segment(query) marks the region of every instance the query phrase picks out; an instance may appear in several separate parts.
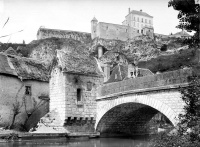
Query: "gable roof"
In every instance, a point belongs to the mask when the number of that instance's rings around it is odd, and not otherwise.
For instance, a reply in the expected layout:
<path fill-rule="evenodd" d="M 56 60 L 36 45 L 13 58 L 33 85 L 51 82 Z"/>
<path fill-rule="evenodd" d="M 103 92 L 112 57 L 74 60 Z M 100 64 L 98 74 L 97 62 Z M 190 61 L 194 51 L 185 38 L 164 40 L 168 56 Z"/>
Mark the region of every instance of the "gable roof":
<path fill-rule="evenodd" d="M 17 52 L 11 47 L 10 47 L 5 51 L 4 52 L 5 54 L 16 55 L 17 55 Z"/>
<path fill-rule="evenodd" d="M 127 15 L 131 14 L 130 13 L 144 16 L 152 18 L 154 17 L 150 15 L 145 12 L 141 11 L 133 10 Z"/>
<path fill-rule="evenodd" d="M 35 60 L 23 57 L 13 56 L 0 53 L 0 74 L 5 74 L 12 75 L 16 76 L 22 80 L 29 80 L 27 79 L 34 80 L 45 81 L 49 81 L 49 74 L 47 66 L 42 62 Z"/>
<path fill-rule="evenodd" d="M 182 30 L 182 31 L 175 33 L 174 36 L 178 36 L 178 35 L 182 36 L 186 36 L 190 37 L 192 35 L 189 35 L 186 31 Z"/>
<path fill-rule="evenodd" d="M 8 62 L 7 56 L 5 54 L 1 53 L 0 54 L 0 74 L 6 74 L 10 75 L 17 76 L 17 74 L 14 69 L 13 67 L 12 69 Z"/>
<path fill-rule="evenodd" d="M 78 74 L 88 75 L 95 76 L 103 76 L 103 74 L 100 70 L 98 66 L 97 61 L 95 58 L 90 56 L 86 54 L 80 54 L 80 52 L 73 51 L 71 52 L 66 52 L 61 50 L 57 50 L 58 64 L 62 69 L 63 72 Z"/>

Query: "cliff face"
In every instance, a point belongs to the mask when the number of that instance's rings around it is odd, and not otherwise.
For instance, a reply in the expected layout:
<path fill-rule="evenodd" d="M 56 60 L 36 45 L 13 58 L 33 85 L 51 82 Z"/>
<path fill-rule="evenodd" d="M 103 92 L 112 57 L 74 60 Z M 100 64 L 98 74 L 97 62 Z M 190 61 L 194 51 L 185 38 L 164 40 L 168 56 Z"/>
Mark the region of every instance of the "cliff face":
<path fill-rule="evenodd" d="M 56 55 L 56 50 L 62 50 L 67 53 L 68 52 L 72 52 L 74 51 L 79 52 L 82 54 L 89 54 L 89 46 L 86 44 L 84 44 L 79 41 L 72 39 L 54 38 L 46 38 L 48 39 L 43 39 L 34 41 L 27 45 L 28 46 L 24 48 L 20 51 L 25 53 L 24 55 L 30 58 L 31 58 L 44 61 L 45 63 L 49 65 L 52 61 L 53 59 Z"/>
<path fill-rule="evenodd" d="M 33 41 L 29 44 L 17 48 L 17 53 L 23 56 L 40 60 L 44 61 L 46 64 L 50 65 L 53 59 L 56 55 L 56 50 L 61 50 L 65 52 L 65 53 L 70 52 L 76 51 L 80 54 L 86 54 L 92 56 L 97 56 L 98 49 L 97 51 L 98 46 L 102 46 L 105 50 L 104 54 L 99 60 L 104 63 L 109 63 L 114 65 L 120 62 L 124 64 L 132 63 L 136 63 L 139 67 L 143 68 L 147 68 L 154 72 L 161 71 L 165 71 L 174 70 L 184 66 L 194 65 L 193 59 L 196 57 L 196 53 L 195 49 L 190 49 L 186 46 L 182 47 L 183 45 L 181 40 L 174 39 L 156 40 L 152 39 L 147 36 L 139 36 L 129 41 L 111 40 L 96 38 L 86 43 L 76 40 L 68 38 L 49 38 L 38 40 Z M 167 51 L 160 51 L 163 44 L 167 44 Z"/>

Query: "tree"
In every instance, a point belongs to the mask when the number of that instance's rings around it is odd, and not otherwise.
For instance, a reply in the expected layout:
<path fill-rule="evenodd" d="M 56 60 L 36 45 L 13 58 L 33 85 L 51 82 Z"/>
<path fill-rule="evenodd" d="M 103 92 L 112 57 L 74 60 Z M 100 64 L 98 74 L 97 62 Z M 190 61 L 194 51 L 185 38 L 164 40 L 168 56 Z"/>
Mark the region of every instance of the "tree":
<path fill-rule="evenodd" d="M 20 92 L 22 89 L 24 85 L 23 83 L 20 88 L 16 94 L 15 99 L 14 97 L 15 103 L 13 103 L 13 108 L 12 109 L 13 113 L 13 117 L 12 118 L 11 123 L 8 128 L 9 129 L 13 129 L 13 128 L 15 121 L 17 115 L 21 113 L 20 109 L 22 108 L 23 104 L 20 104 L 20 103 L 17 99 L 20 93 Z"/>
<path fill-rule="evenodd" d="M 173 7 L 174 9 L 179 11 L 178 17 L 179 21 L 179 23 L 177 27 L 178 28 L 187 30 L 188 32 L 195 31 L 195 33 L 193 37 L 192 36 L 192 41 L 189 42 L 192 44 L 200 45 L 199 44 L 199 32 L 200 24 L 199 26 L 200 19 L 200 15 L 199 9 L 200 11 L 200 5 L 195 2 L 195 0 L 170 0 L 168 4 L 168 7 Z"/>
<path fill-rule="evenodd" d="M 179 115 L 180 122 L 179 125 L 179 130 L 181 134 L 186 134 L 188 133 L 188 129 L 191 129 L 190 133 L 189 133 L 191 141 L 192 140 L 199 140 L 200 142 L 200 138 L 198 136 L 200 132 L 199 126 L 200 108 L 200 81 L 198 76 L 191 76 L 193 77 L 189 77 L 190 82 L 188 86 L 185 88 L 181 88 L 180 91 L 182 96 L 182 100 L 185 102 L 185 106 L 184 107 L 185 113 Z"/>

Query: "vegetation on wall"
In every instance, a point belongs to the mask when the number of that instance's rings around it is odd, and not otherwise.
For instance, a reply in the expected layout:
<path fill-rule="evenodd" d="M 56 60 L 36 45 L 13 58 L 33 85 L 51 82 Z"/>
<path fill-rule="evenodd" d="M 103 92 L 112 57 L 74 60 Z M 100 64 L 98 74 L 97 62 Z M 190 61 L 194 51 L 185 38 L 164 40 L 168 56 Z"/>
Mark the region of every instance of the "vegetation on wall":
<path fill-rule="evenodd" d="M 160 134 L 153 139 L 153 146 L 156 147 L 179 147 L 177 146 L 184 147 L 195 147 L 200 146 L 200 126 L 199 122 L 200 114 L 200 81 L 198 76 L 192 76 L 188 78 L 190 82 L 188 86 L 184 88 L 180 88 L 181 96 L 182 94 L 182 99 L 185 103 L 184 109 L 184 113 L 179 115 L 179 123 L 177 129 L 177 134 L 173 135 L 172 133 L 170 134 L 164 133 Z"/>

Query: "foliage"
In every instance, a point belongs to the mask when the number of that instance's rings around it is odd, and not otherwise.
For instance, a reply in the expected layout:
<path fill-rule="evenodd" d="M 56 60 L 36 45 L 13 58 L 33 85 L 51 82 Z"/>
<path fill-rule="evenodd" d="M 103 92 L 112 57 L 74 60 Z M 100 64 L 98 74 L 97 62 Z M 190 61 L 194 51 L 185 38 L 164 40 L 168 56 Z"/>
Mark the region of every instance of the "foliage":
<path fill-rule="evenodd" d="M 17 50 L 18 45 L 19 46 L 21 46 L 25 47 L 26 45 L 27 44 L 23 44 L 11 43 L 1 43 L 0 46 L 0 52 L 4 52 L 5 51 L 10 47 L 11 47 L 15 50 Z"/>
<path fill-rule="evenodd" d="M 161 134 L 160 134 L 153 139 L 153 146 L 156 147 L 196 147 L 200 146 L 200 126 L 199 122 L 200 110 L 200 105 L 199 101 L 200 95 L 200 82 L 199 77 L 195 76 L 191 76 L 188 80 L 190 81 L 188 86 L 184 88 L 180 88 L 181 96 L 182 94 L 182 99 L 185 103 L 184 109 L 185 111 L 184 113 L 179 115 L 179 121 L 180 121 L 178 125 L 178 134 L 176 135 L 170 135 L 165 133 Z"/>
<path fill-rule="evenodd" d="M 154 147 L 198 147 L 200 146 L 200 142 L 196 140 L 195 141 L 191 141 L 189 138 L 191 137 L 188 135 L 181 135 L 171 136 L 164 132 L 165 133 L 161 133 L 155 136 L 151 141 L 151 146 Z"/>
<path fill-rule="evenodd" d="M 168 45 L 164 44 L 162 45 L 160 50 L 163 51 L 167 51 L 167 46 Z"/>
<path fill-rule="evenodd" d="M 188 42 L 191 46 L 195 46 L 195 45 L 199 46 L 199 26 L 200 14 L 199 16 L 200 10 L 200 5 L 195 3 L 195 0 L 170 0 L 168 4 L 169 7 L 173 7 L 174 9 L 179 11 L 178 17 L 179 21 L 179 26 L 178 24 L 177 28 L 184 29 L 190 32 L 193 31 L 195 31 L 195 35 L 191 38 L 193 39 L 189 39 Z"/>
<path fill-rule="evenodd" d="M 179 131 L 181 134 L 185 134 L 188 133 L 188 128 L 191 129 L 191 133 L 189 133 L 191 141 L 192 140 L 199 140 L 200 142 L 200 138 L 198 137 L 200 132 L 199 124 L 200 110 L 200 100 L 199 102 L 200 96 L 200 82 L 199 77 L 195 76 L 191 76 L 193 77 L 189 77 L 190 82 L 188 87 L 184 88 L 181 88 L 180 91 L 182 95 L 182 99 L 185 103 L 186 104 L 184 107 L 185 113 L 179 115 L 180 122 L 179 125 Z"/>
<path fill-rule="evenodd" d="M 18 134 L 14 133 L 10 133 L 10 134 L 3 135 L 2 134 L 0 138 L 8 141 L 13 140 L 18 140 L 19 138 Z"/>
<path fill-rule="evenodd" d="M 177 70 L 181 68 L 182 67 L 192 67 L 196 65 L 197 64 L 195 59 L 196 53 L 196 49 L 194 48 L 190 48 L 192 49 L 180 50 L 178 53 L 170 55 L 163 55 L 156 58 L 152 58 L 151 60 L 145 61 L 140 61 L 138 65 L 139 67 L 148 69 L 155 73 L 158 71 L 163 72 Z"/>

